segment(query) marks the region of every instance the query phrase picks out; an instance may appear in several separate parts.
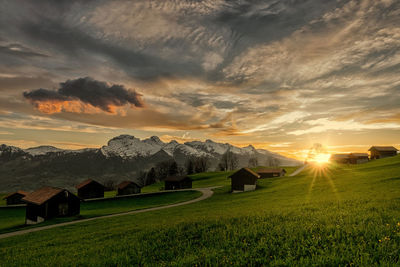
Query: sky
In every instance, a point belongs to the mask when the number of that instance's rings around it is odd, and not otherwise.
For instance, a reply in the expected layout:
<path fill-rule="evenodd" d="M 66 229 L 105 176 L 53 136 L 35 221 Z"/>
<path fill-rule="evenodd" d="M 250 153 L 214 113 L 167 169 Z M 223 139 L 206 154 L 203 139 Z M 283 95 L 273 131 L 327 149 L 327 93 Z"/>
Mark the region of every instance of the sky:
<path fill-rule="evenodd" d="M 0 142 L 24 148 L 47 144 L 62 148 L 101 147 L 112 137 L 122 134 L 129 134 L 141 138 L 157 135 L 164 141 L 176 140 L 180 142 L 210 139 L 242 146 L 251 145 L 301 159 L 316 142 L 324 145 L 330 153 L 347 152 L 365 152 L 372 145 L 400 145 L 400 0 L 340 0 L 192 1 L 124 1 L 38 1 L 0 0 Z"/>

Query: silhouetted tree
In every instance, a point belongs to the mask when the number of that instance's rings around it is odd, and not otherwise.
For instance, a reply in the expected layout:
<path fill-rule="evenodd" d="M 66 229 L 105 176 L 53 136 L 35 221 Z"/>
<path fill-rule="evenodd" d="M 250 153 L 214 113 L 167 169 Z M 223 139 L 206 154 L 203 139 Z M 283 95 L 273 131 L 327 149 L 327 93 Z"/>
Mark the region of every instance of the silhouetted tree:
<path fill-rule="evenodd" d="M 152 184 L 156 182 L 156 172 L 154 167 L 150 169 L 147 174 L 146 179 L 146 185 L 148 185 Z"/>
<path fill-rule="evenodd" d="M 193 159 L 189 158 L 186 163 L 186 173 L 189 175 L 194 173 L 194 164 Z"/>
<path fill-rule="evenodd" d="M 258 165 L 258 159 L 256 157 L 252 157 L 249 159 L 248 166 L 249 167 L 257 167 Z"/>
<path fill-rule="evenodd" d="M 220 170 L 226 171 L 229 170 L 233 170 L 237 168 L 238 166 L 238 158 L 233 152 L 229 151 L 228 151 L 222 155 L 219 165 L 218 165 Z"/>
<path fill-rule="evenodd" d="M 174 161 L 170 164 L 168 172 L 169 175 L 174 175 L 178 174 L 178 166 L 176 162 Z"/>

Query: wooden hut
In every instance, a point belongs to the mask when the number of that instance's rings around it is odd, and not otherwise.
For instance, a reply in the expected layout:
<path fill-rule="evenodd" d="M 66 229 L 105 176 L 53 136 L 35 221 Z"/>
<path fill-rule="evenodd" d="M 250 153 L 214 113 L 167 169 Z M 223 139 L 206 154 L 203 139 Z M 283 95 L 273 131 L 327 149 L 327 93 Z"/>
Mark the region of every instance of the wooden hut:
<path fill-rule="evenodd" d="M 83 199 L 100 198 L 104 198 L 104 186 L 96 181 L 92 180 L 93 179 L 89 179 L 85 181 L 76 186 L 76 188 L 78 193 L 78 197 L 82 198 Z"/>
<path fill-rule="evenodd" d="M 373 146 L 368 150 L 370 153 L 370 159 L 377 159 L 389 157 L 396 156 L 397 154 L 398 149 L 392 146 Z"/>
<path fill-rule="evenodd" d="M 24 204 L 26 203 L 22 201 L 22 198 L 29 194 L 30 193 L 20 190 L 17 191 L 12 193 L 11 193 L 2 198 L 6 200 L 6 205 L 13 205 Z"/>
<path fill-rule="evenodd" d="M 260 178 L 265 178 L 280 177 L 285 176 L 286 172 L 286 170 L 282 168 L 279 168 L 275 169 L 261 169 L 256 172 L 260 175 Z"/>
<path fill-rule="evenodd" d="M 332 154 L 330 158 L 330 161 L 338 163 L 346 164 L 350 163 L 350 154 Z"/>
<path fill-rule="evenodd" d="M 232 192 L 239 191 L 248 191 L 255 190 L 256 188 L 256 183 L 258 178 L 261 176 L 248 168 L 243 168 L 241 169 L 230 176 L 228 177 L 231 178 L 231 190 Z"/>
<path fill-rule="evenodd" d="M 118 185 L 117 192 L 117 194 L 118 196 L 123 195 L 137 194 L 141 192 L 141 187 L 135 183 L 131 181 L 124 181 Z"/>
<path fill-rule="evenodd" d="M 190 177 L 186 176 L 170 176 L 165 179 L 165 190 L 174 190 L 183 189 L 192 188 L 192 180 Z"/>
<path fill-rule="evenodd" d="M 26 210 L 26 224 L 34 224 L 42 222 L 45 220 L 56 217 L 63 217 L 77 215 L 80 213 L 80 199 L 76 196 L 67 190 L 59 188 L 51 187 L 43 187 L 25 196 L 22 200 L 27 203 Z"/>
<path fill-rule="evenodd" d="M 366 153 L 350 153 L 349 156 L 349 163 L 352 164 L 356 164 L 365 163 L 369 161 L 369 155 Z"/>

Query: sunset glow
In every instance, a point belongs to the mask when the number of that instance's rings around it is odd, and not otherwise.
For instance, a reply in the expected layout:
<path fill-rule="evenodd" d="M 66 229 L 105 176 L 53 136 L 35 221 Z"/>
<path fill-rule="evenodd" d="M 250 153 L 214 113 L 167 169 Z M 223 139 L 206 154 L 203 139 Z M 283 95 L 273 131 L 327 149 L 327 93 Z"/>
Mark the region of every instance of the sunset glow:
<path fill-rule="evenodd" d="M 371 145 L 399 145 L 400 125 L 400 97 L 399 84 L 400 49 L 398 19 L 399 1 L 294 1 L 262 2 L 196 1 L 189 4 L 184 1 L 116 1 L 86 3 L 73 1 L 64 5 L 10 1 L 0 12 L 0 92 L 0 142 L 21 147 L 52 145 L 62 148 L 91 146 L 100 147 L 113 137 L 126 133 L 143 139 L 155 135 L 165 140 L 178 140 L 182 142 L 211 139 L 215 141 L 265 149 L 304 161 L 311 146 L 316 143 L 328 145 L 330 152 L 316 156 L 315 162 L 326 162 L 329 154 L 351 152 L 366 152 Z"/>

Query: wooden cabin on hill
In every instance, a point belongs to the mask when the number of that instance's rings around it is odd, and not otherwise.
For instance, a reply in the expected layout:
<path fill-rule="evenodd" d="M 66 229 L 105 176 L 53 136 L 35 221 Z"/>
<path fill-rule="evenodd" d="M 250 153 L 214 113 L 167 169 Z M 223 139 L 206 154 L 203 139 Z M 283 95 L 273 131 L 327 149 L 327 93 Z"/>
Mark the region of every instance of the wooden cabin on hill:
<path fill-rule="evenodd" d="M 165 182 L 165 190 L 175 190 L 192 188 L 192 180 L 190 177 L 186 176 L 169 176 L 164 180 Z"/>
<path fill-rule="evenodd" d="M 346 164 L 350 163 L 350 154 L 332 154 L 330 158 L 331 163 L 332 162 Z"/>
<path fill-rule="evenodd" d="M 263 178 L 281 177 L 286 175 L 286 170 L 282 168 L 279 168 L 275 169 L 261 169 L 256 172 L 260 175 L 261 180 Z"/>
<path fill-rule="evenodd" d="M 256 185 L 257 181 L 260 177 L 261 176 L 248 168 L 242 168 L 227 178 L 231 178 L 231 191 L 233 192 L 242 191 L 251 191 L 256 189 Z"/>
<path fill-rule="evenodd" d="M 18 190 L 18 191 L 11 193 L 5 196 L 3 199 L 6 200 L 6 205 L 13 205 L 24 204 L 26 203 L 22 201 L 22 198 L 29 194 L 29 192 L 21 191 L 23 190 Z"/>
<path fill-rule="evenodd" d="M 352 164 L 358 164 L 365 163 L 369 161 L 369 157 L 368 153 L 350 153 L 349 156 L 349 163 Z"/>
<path fill-rule="evenodd" d="M 392 146 L 373 146 L 368 150 L 370 153 L 370 159 L 379 159 L 389 157 L 396 156 L 397 154 L 398 149 Z"/>
<path fill-rule="evenodd" d="M 104 186 L 96 181 L 92 180 L 93 179 L 88 179 L 76 186 L 77 191 L 78 193 L 78 197 L 79 197 L 83 199 L 100 198 L 104 198 Z"/>
<path fill-rule="evenodd" d="M 27 204 L 26 209 L 26 224 L 34 224 L 39 223 L 51 218 L 58 217 L 64 217 L 76 215 L 80 214 L 80 199 L 75 195 L 65 189 L 58 188 L 52 187 L 43 187 L 25 196 L 22 200 Z"/>
<path fill-rule="evenodd" d="M 141 192 L 141 187 L 135 183 L 131 181 L 124 181 L 118 185 L 117 190 L 117 194 L 118 196 L 125 195 L 137 194 Z"/>

